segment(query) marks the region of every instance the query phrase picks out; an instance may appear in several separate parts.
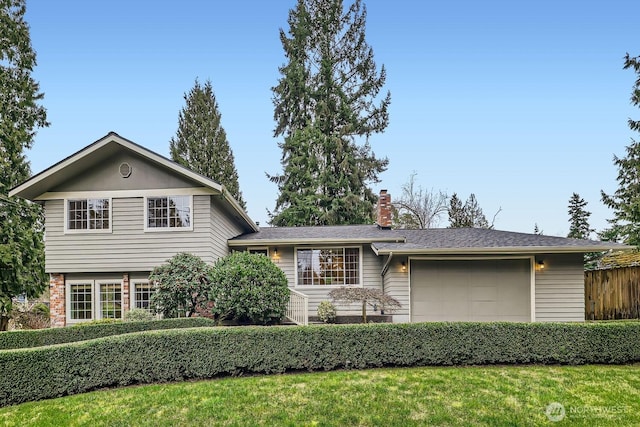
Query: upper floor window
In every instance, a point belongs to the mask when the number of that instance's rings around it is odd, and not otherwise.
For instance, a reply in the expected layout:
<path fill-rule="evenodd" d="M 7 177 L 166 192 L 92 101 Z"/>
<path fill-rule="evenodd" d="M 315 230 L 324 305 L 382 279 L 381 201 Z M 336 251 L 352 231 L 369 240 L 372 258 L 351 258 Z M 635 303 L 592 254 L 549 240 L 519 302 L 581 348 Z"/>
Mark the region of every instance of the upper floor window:
<path fill-rule="evenodd" d="M 110 199 L 76 199 L 67 201 L 67 230 L 110 230 Z"/>
<path fill-rule="evenodd" d="M 146 229 L 192 229 L 191 205 L 192 196 L 163 196 L 161 197 L 146 197 Z"/>
<path fill-rule="evenodd" d="M 349 248 L 335 247 L 333 248 L 313 248 L 297 249 L 297 285 L 329 285 L 333 286 L 360 285 L 360 248 Z"/>

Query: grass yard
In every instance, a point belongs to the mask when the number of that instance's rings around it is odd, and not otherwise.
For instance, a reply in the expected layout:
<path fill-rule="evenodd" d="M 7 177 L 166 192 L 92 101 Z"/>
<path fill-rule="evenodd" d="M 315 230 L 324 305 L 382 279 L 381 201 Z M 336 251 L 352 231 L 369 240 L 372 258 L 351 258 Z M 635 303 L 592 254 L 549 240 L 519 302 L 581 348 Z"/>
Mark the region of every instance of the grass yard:
<path fill-rule="evenodd" d="M 100 391 L 45 401 L 0 408 L 0 426 L 207 426 L 218 425 L 241 426 L 247 425 L 282 426 L 467 426 L 482 425 L 505 426 L 544 425 L 627 426 L 640 425 L 640 365 L 623 366 L 422 367 L 325 372 L 283 375 L 224 378 L 210 381 L 152 385 Z"/>

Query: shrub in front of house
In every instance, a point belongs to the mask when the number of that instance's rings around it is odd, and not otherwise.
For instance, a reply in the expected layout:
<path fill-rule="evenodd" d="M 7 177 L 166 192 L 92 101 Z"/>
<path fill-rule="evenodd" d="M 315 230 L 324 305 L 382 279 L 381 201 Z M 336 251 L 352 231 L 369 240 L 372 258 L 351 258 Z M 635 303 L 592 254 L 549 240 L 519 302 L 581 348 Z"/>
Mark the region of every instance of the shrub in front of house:
<path fill-rule="evenodd" d="M 35 330 L 23 330 L 4 332 L 0 332 L 0 350 L 37 347 L 88 340 L 104 337 L 141 331 L 215 326 L 215 322 L 211 319 L 201 318 L 182 318 L 178 319 L 168 319 L 145 321 L 127 322 L 95 323 L 89 322 L 67 327 Z"/>
<path fill-rule="evenodd" d="M 640 362 L 640 321 L 602 324 L 469 323 L 382 324 L 290 327 L 274 328 L 248 327 L 175 329 L 163 331 L 149 331 L 101 338 L 89 341 L 29 349 L 0 351 L 0 365 L 4 368 L 0 379 L 0 406 L 84 392 L 94 389 L 134 384 L 211 378 L 222 375 L 240 375 L 244 373 L 280 373 L 288 371 L 350 369 L 390 366 L 517 364 L 624 364 Z M 120 325 L 135 325 L 139 322 L 129 322 Z"/>
<path fill-rule="evenodd" d="M 208 292 L 208 299 L 213 302 L 212 313 L 218 321 L 232 319 L 238 321 L 264 325 L 278 322 L 285 316 L 289 295 L 289 291 L 286 277 L 283 271 L 268 258 L 262 255 L 238 251 L 218 260 L 211 271 L 210 279 L 211 285 Z"/>
<path fill-rule="evenodd" d="M 335 323 L 337 315 L 336 311 L 336 307 L 329 301 L 321 301 L 318 306 L 317 311 L 317 315 L 319 320 L 325 323 Z"/>
<path fill-rule="evenodd" d="M 125 313 L 124 320 L 129 322 L 134 321 L 149 321 L 154 320 L 154 315 L 147 310 L 140 308 L 133 308 Z"/>
<path fill-rule="evenodd" d="M 151 303 L 155 310 L 166 318 L 174 318 L 184 315 L 191 317 L 199 307 L 207 305 L 206 294 L 210 284 L 209 279 L 211 268 L 200 258 L 192 254 L 182 252 L 177 254 L 161 266 L 154 268 L 149 277 L 150 283 L 155 283 L 155 291 L 151 298 Z"/>

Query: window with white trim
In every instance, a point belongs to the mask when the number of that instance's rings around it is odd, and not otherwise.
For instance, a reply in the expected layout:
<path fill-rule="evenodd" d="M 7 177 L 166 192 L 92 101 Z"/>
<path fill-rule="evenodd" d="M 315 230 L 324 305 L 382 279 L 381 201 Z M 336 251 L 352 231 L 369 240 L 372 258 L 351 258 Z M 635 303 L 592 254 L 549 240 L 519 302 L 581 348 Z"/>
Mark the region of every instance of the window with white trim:
<path fill-rule="evenodd" d="M 87 281 L 85 282 L 74 282 L 68 284 L 69 305 L 68 308 L 69 312 L 68 315 L 71 320 L 93 320 L 93 281 Z"/>
<path fill-rule="evenodd" d="M 303 286 L 323 285 L 330 286 L 360 285 L 360 248 L 356 247 L 335 247 L 331 248 L 303 248 L 297 249 L 297 284 Z"/>
<path fill-rule="evenodd" d="M 134 281 L 132 290 L 133 296 L 133 303 L 132 308 L 145 309 L 143 310 L 151 311 L 151 297 L 154 291 L 152 284 L 147 281 Z"/>
<path fill-rule="evenodd" d="M 110 199 L 105 198 L 101 199 L 77 199 L 67 200 L 67 231 L 110 230 Z"/>
<path fill-rule="evenodd" d="M 67 319 L 68 323 L 74 323 L 96 319 L 103 319 L 107 318 L 120 319 L 123 317 L 122 279 L 101 279 L 97 280 L 85 279 L 80 280 L 66 280 L 66 289 Z"/>
<path fill-rule="evenodd" d="M 187 195 L 185 196 L 173 196 L 151 197 L 146 197 L 146 229 L 190 229 L 192 226 L 191 208 L 192 200 L 192 196 Z"/>
<path fill-rule="evenodd" d="M 122 300 L 121 281 L 115 282 L 99 282 L 97 286 L 100 298 L 99 317 L 103 319 L 109 318 L 114 319 L 121 319 L 123 314 L 122 305 Z"/>

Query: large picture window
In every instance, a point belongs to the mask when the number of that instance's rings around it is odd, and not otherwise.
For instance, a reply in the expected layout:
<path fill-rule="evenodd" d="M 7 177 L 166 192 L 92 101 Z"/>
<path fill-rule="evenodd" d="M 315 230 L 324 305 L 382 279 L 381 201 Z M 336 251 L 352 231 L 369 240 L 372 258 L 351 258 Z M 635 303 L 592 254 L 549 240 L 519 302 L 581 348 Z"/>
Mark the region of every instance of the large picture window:
<path fill-rule="evenodd" d="M 147 216 L 146 229 L 190 229 L 192 225 L 191 208 L 191 196 L 165 196 L 163 197 L 150 197 L 146 198 L 146 212 Z"/>
<path fill-rule="evenodd" d="M 67 201 L 67 230 L 110 230 L 110 199 L 77 199 Z"/>
<path fill-rule="evenodd" d="M 334 248 L 306 248 L 297 250 L 297 284 L 305 286 L 316 285 L 335 286 L 356 285 L 360 284 L 360 248 L 346 248 L 336 247 Z"/>

